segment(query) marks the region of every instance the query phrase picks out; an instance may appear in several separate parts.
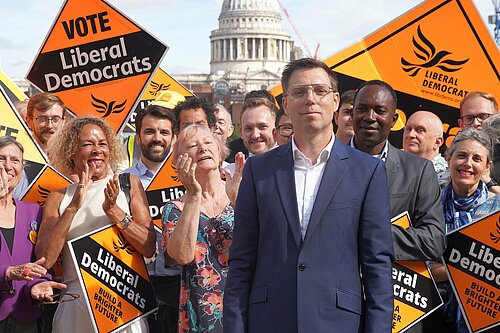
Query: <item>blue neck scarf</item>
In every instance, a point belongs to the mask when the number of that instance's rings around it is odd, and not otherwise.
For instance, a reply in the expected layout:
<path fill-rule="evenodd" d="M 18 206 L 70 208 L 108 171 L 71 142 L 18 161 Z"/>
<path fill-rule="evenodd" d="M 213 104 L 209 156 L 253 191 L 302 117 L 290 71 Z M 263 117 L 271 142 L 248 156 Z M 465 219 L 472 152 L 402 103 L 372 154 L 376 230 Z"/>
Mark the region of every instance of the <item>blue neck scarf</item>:
<path fill-rule="evenodd" d="M 466 198 L 457 197 L 450 182 L 442 193 L 442 203 L 446 226 L 446 232 L 448 233 L 458 228 L 471 222 L 477 208 L 488 199 L 488 190 L 484 182 L 480 181 L 477 189 L 472 195 Z M 456 333 L 467 333 L 468 329 L 449 282 L 440 282 L 440 287 L 445 289 L 446 293 L 443 298 L 443 309 L 446 315 L 447 321 L 456 323 Z"/>
<path fill-rule="evenodd" d="M 487 187 L 483 181 L 480 181 L 477 189 L 472 195 L 466 198 L 461 197 L 457 197 L 450 182 L 445 189 L 442 195 L 442 202 L 446 226 L 446 232 L 448 233 L 469 223 L 472 222 L 472 218 L 476 209 L 488 199 L 488 191 Z"/>

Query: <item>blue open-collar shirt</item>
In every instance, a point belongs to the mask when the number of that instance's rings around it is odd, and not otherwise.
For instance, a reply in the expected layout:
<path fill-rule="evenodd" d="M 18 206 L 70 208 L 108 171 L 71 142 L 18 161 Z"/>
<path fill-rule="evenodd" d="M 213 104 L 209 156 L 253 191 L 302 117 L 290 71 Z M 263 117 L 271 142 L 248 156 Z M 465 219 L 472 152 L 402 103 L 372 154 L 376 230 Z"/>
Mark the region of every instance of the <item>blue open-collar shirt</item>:
<path fill-rule="evenodd" d="M 165 264 L 163 255 L 158 255 L 155 261 L 147 265 L 148 272 L 150 276 L 173 276 L 181 274 L 181 267 L 176 265 L 171 267 L 165 268 Z M 123 171 L 123 173 L 129 173 L 138 177 L 140 180 L 144 189 L 148 187 L 152 180 L 155 174 L 154 172 L 148 169 L 141 158 L 136 164 L 129 168 Z M 161 242 L 161 233 L 157 233 L 157 241 L 158 249 L 162 249 Z"/>

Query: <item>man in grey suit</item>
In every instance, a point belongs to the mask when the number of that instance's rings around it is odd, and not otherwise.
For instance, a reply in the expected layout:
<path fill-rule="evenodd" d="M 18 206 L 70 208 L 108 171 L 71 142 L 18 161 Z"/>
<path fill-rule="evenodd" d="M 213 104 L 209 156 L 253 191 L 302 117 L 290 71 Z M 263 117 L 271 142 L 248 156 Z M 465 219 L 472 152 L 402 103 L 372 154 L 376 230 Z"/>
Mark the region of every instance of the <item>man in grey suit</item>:
<path fill-rule="evenodd" d="M 392 230 L 395 256 L 396 260 L 438 260 L 444 251 L 446 244 L 444 220 L 440 198 L 440 190 L 436 174 L 431 161 L 427 160 L 393 147 L 388 141 L 390 130 L 398 118 L 396 110 L 397 102 L 396 93 L 390 85 L 380 80 L 372 80 L 363 84 L 357 91 L 354 102 L 353 115 L 353 123 L 355 135 L 351 142 L 353 146 L 362 151 L 385 161 L 389 189 L 392 218 L 404 212 L 408 212 L 413 226 L 407 229 L 393 225 Z"/>
<path fill-rule="evenodd" d="M 445 250 L 446 244 L 445 228 L 440 196 L 440 188 L 432 162 L 394 147 L 388 141 L 389 132 L 398 118 L 396 110 L 397 100 L 396 93 L 390 85 L 380 80 L 373 80 L 365 83 L 358 89 L 354 101 L 354 107 L 352 113 L 355 136 L 351 141 L 351 145 L 373 156 L 385 161 L 390 197 L 391 214 L 393 218 L 407 211 L 413 226 L 409 228 L 392 225 L 392 231 L 395 260 L 437 260 Z M 419 322 L 411 328 L 408 332 L 416 333 L 424 330 Z"/>

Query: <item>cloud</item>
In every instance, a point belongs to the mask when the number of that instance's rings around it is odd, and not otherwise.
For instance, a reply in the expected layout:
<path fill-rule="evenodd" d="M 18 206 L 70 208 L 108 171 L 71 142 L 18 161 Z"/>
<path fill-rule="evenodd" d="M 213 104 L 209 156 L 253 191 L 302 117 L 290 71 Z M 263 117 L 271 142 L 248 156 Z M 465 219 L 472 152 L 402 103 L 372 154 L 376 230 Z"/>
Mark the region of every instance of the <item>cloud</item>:
<path fill-rule="evenodd" d="M 420 0 L 398 1 L 389 0 L 368 2 L 361 0 L 352 0 L 348 2 L 332 2 L 328 0 L 316 0 L 314 6 L 306 5 L 306 0 L 299 0 L 295 1 L 289 1 L 290 5 L 287 9 L 300 33 L 313 53 L 319 42 L 322 55 L 330 55 L 358 41 L 420 3 Z M 282 12 L 283 25 L 291 34 L 297 45 L 302 46 L 301 41 Z"/>
<path fill-rule="evenodd" d="M 11 65 L 17 67 L 23 67 L 23 69 L 29 66 L 31 63 L 26 61 L 20 60 L 18 61 L 12 62 Z"/>
<path fill-rule="evenodd" d="M 118 8 L 141 9 L 147 9 L 151 10 L 160 7 L 166 7 L 174 5 L 176 2 L 176 0 L 139 0 L 141 1 L 135 0 L 109 0 L 113 5 Z"/>
<path fill-rule="evenodd" d="M 172 66 L 166 65 L 164 68 L 167 72 L 171 74 L 175 77 L 176 74 L 195 74 L 206 73 L 206 70 L 202 69 L 204 68 L 181 65 L 176 65 Z"/>
<path fill-rule="evenodd" d="M 19 49 L 23 46 L 22 45 L 10 39 L 8 39 L 4 37 L 0 37 L 0 49 L 5 50 L 10 50 Z"/>

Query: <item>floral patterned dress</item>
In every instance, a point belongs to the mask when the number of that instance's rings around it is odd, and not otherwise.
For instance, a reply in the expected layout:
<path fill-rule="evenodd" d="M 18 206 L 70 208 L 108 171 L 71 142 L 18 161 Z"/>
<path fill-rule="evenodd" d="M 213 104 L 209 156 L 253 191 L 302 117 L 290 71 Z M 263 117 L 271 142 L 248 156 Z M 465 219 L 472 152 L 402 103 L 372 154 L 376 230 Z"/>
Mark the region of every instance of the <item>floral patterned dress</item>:
<path fill-rule="evenodd" d="M 179 332 L 223 332 L 222 321 L 224 288 L 228 271 L 228 254 L 232 239 L 234 224 L 234 210 L 230 203 L 218 217 L 210 218 L 202 213 L 199 219 L 199 223 L 194 261 L 190 264 L 183 266 L 181 282 L 179 319 Z M 163 242 L 162 246 L 164 253 L 170 236 L 178 220 L 184 204 L 179 201 L 171 201 L 165 205 L 162 218 L 163 232 Z M 166 265 L 175 264 L 175 262 L 165 254 L 166 258 Z"/>

